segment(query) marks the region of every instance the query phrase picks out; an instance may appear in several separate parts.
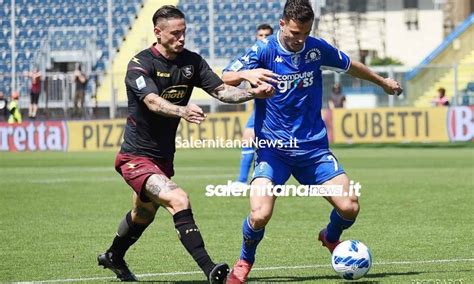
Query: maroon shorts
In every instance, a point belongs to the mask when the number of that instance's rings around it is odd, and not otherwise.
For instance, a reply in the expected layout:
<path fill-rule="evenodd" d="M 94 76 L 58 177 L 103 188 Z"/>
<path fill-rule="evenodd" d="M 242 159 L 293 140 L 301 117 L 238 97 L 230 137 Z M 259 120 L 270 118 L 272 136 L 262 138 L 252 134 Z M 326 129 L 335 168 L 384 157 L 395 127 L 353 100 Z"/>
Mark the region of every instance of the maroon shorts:
<path fill-rule="evenodd" d="M 147 197 L 141 194 L 142 190 L 144 187 L 148 178 L 154 174 L 164 175 L 170 179 L 174 174 L 173 161 L 171 160 L 159 160 L 143 156 L 137 156 L 132 154 L 119 152 L 116 157 L 115 164 L 115 169 L 124 179 L 131 188 L 135 191 L 142 201 L 147 202 L 151 201 Z"/>

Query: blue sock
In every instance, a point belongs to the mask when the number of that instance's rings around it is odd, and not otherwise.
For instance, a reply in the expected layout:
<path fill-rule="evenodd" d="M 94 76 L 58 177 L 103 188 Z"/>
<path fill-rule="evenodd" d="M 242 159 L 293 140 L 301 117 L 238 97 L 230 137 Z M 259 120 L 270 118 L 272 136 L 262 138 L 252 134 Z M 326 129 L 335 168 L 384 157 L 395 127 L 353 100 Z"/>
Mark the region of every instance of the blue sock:
<path fill-rule="evenodd" d="M 333 209 L 330 216 L 330 222 L 327 226 L 327 232 L 326 239 L 330 242 L 335 242 L 339 240 L 343 230 L 347 229 L 352 226 L 353 223 L 354 225 L 355 220 L 350 220 L 346 219 L 339 215 L 339 213 L 335 210 L 337 209 Z"/>
<path fill-rule="evenodd" d="M 243 183 L 247 183 L 249 172 L 254 156 L 254 151 L 253 147 L 243 147 L 242 150 L 241 154 L 240 171 L 238 179 L 238 181 Z"/>
<path fill-rule="evenodd" d="M 243 226 L 243 240 L 240 259 L 242 259 L 252 264 L 255 262 L 255 258 L 256 250 L 257 246 L 262 239 L 264 235 L 265 228 L 259 229 L 260 230 L 255 230 L 251 227 L 250 223 L 249 216 L 244 219 Z"/>

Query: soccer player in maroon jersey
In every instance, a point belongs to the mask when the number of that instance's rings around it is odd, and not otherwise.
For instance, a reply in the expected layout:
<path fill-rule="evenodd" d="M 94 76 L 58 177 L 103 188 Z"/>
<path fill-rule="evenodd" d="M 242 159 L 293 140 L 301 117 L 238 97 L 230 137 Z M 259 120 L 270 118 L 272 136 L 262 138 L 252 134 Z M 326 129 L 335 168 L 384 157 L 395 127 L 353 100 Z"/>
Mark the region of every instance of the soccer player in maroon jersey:
<path fill-rule="evenodd" d="M 200 87 L 213 97 L 227 103 L 240 103 L 256 98 L 266 98 L 273 95 L 274 88 L 266 83 L 246 90 L 227 85 L 213 72 L 201 56 L 184 48 L 186 27 L 184 14 L 174 6 L 166 5 L 158 9 L 153 16 L 154 32 L 157 39 L 156 43 L 134 56 L 129 63 L 125 81 L 128 99 L 128 115 L 122 147 L 116 158 L 115 167 L 125 180 L 134 189 L 133 206 L 119 225 L 117 233 L 110 248 L 98 257 L 98 264 L 110 269 L 123 281 L 137 281 L 136 277 L 129 269 L 124 259 L 125 252 L 133 245 L 152 222 L 159 207 L 164 207 L 173 217 L 176 230 L 183 245 L 206 275 L 210 283 L 223 283 L 229 270 L 226 263 L 215 264 L 208 255 L 200 232 L 195 222 L 188 197 L 185 191 L 172 181 L 176 131 L 181 118 L 191 123 L 201 123 L 206 116 L 200 107 L 189 102 L 193 87 Z"/>

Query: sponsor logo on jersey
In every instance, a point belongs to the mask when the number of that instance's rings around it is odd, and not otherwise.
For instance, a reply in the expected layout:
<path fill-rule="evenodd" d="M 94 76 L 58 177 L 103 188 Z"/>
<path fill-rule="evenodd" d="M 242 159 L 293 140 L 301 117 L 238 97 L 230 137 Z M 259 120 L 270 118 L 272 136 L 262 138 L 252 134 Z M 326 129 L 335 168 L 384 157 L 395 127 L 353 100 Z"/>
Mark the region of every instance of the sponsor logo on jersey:
<path fill-rule="evenodd" d="M 176 86 L 172 86 L 166 89 L 161 93 L 160 97 L 164 98 L 172 103 L 176 104 L 180 102 L 185 98 L 187 93 L 188 87 L 187 85 L 178 85 Z"/>
<path fill-rule="evenodd" d="M 194 66 L 192 65 L 188 65 L 181 68 L 182 75 L 183 74 L 187 79 L 191 79 L 194 73 Z"/>
<path fill-rule="evenodd" d="M 310 72 L 296 73 L 297 74 L 279 75 L 278 77 L 278 81 L 277 88 L 280 93 L 284 93 L 290 90 L 295 89 L 306 88 L 312 86 L 314 82 L 314 71 L 308 71 Z"/>
<path fill-rule="evenodd" d="M 321 54 L 320 50 L 316 48 L 312 48 L 306 53 L 305 58 L 305 63 L 309 63 L 317 61 L 321 59 Z"/>
<path fill-rule="evenodd" d="M 281 63 L 285 62 L 284 61 L 282 57 L 278 55 L 275 59 L 274 62 Z"/>
<path fill-rule="evenodd" d="M 157 71 L 157 77 L 160 77 L 167 78 L 171 77 L 171 74 L 170 73 Z"/>

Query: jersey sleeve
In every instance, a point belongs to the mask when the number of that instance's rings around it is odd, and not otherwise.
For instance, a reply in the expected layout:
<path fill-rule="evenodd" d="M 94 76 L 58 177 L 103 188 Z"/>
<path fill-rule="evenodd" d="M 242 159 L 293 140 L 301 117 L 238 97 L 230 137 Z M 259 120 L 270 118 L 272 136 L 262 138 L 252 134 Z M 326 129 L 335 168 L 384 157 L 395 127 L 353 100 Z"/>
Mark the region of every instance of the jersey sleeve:
<path fill-rule="evenodd" d="M 321 69 L 331 70 L 338 72 L 347 72 L 351 65 L 351 61 L 348 55 L 321 39 L 320 39 L 322 46 L 321 53 L 322 51 L 322 60 Z"/>
<path fill-rule="evenodd" d="M 128 65 L 127 70 L 125 81 L 127 88 L 131 90 L 140 100 L 143 100 L 148 94 L 152 93 L 159 94 L 160 91 L 151 77 L 153 74 L 153 70 L 151 67 L 151 62 L 148 61 L 151 59 L 146 59 L 145 57 L 137 55 L 131 59 Z"/>
<path fill-rule="evenodd" d="M 199 56 L 199 60 L 198 67 L 199 68 L 198 73 L 199 77 L 196 86 L 201 88 L 208 93 L 209 93 L 213 92 L 216 88 L 224 83 L 218 75 L 212 70 L 208 64 L 203 58 Z"/>
<path fill-rule="evenodd" d="M 237 71 L 256 69 L 261 67 L 261 57 L 264 49 L 266 45 L 263 41 L 257 41 L 251 48 L 247 49 L 244 55 L 236 58 L 232 61 L 224 68 L 223 72 L 239 72 Z"/>

